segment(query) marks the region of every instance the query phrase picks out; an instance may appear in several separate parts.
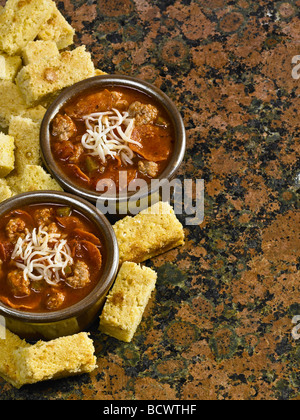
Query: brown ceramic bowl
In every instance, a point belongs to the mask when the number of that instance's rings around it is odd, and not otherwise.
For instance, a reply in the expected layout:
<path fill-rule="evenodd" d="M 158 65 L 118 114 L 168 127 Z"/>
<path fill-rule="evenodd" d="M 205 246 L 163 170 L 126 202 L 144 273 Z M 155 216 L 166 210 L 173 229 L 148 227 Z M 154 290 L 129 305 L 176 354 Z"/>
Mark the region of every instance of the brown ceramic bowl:
<path fill-rule="evenodd" d="M 96 319 L 103 305 L 105 298 L 115 279 L 117 273 L 119 262 L 119 253 L 117 241 L 113 230 L 110 224 L 104 216 L 90 203 L 82 199 L 69 194 L 52 191 L 37 191 L 16 196 L 2 203 L 0 207 L 0 218 L 12 210 L 32 204 L 60 204 L 73 207 L 95 224 L 101 235 L 107 255 L 103 273 L 99 279 L 98 283 L 90 294 L 77 303 L 64 309 L 46 313 L 35 313 L 12 309 L 0 302 L 0 315 L 4 318 L 6 327 L 11 331 L 28 340 L 47 339 L 53 339 L 62 336 L 74 334 L 84 330 Z"/>
<path fill-rule="evenodd" d="M 95 88 L 118 87 L 130 88 L 141 92 L 149 96 L 161 105 L 168 115 L 174 127 L 175 141 L 174 151 L 168 165 L 158 180 L 164 180 L 171 181 L 175 176 L 181 164 L 185 154 L 186 148 L 186 135 L 183 121 L 181 116 L 175 105 L 166 94 L 156 87 L 139 79 L 131 77 L 114 75 L 109 77 L 105 75 L 87 79 L 72 86 L 64 90 L 52 104 L 46 113 L 41 126 L 40 137 L 41 150 L 44 163 L 48 170 L 61 186 L 65 190 L 83 198 L 91 202 L 99 204 L 101 209 L 111 206 L 113 208 L 122 209 L 120 214 L 131 214 L 130 209 L 129 200 L 133 201 L 132 196 L 134 193 L 134 200 L 140 202 L 140 209 L 147 207 L 151 197 L 152 203 L 160 198 L 159 194 L 159 190 L 158 186 L 143 188 L 138 192 L 114 195 L 102 197 L 101 194 L 78 186 L 69 178 L 64 173 L 57 164 L 52 153 L 50 143 L 50 125 L 52 120 L 64 105 L 74 97 L 80 94 Z"/>

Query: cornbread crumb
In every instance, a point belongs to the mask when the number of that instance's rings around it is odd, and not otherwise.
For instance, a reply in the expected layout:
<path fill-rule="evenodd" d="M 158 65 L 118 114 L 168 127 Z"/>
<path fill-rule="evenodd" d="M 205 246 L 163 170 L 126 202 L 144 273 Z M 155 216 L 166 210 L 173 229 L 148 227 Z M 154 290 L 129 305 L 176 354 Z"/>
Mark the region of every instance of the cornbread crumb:
<path fill-rule="evenodd" d="M 0 179 L 0 202 L 2 202 L 6 200 L 7 199 L 11 198 L 13 195 L 13 193 L 9 187 L 6 180 L 4 179 Z"/>
<path fill-rule="evenodd" d="M 134 263 L 129 262 L 125 262 L 122 266 L 113 287 L 108 295 L 103 311 L 100 317 L 100 331 L 122 341 L 129 342 L 131 341 L 141 321 L 145 309 L 148 303 L 155 286 L 157 278 L 157 274 L 151 269 L 146 267 L 142 267 Z"/>
<path fill-rule="evenodd" d="M 40 341 L 34 345 L 25 347 L 15 350 L 15 355 L 16 367 L 18 374 L 20 383 L 25 384 L 31 384 L 45 380 L 56 379 L 91 372 L 96 368 L 96 358 L 94 355 L 94 347 L 93 342 L 89 337 L 87 333 L 80 333 L 75 335 L 60 338 L 47 342 Z"/>
<path fill-rule="evenodd" d="M 107 73 L 99 69 L 95 69 L 95 71 L 94 75 L 96 76 L 107 75 Z"/>
<path fill-rule="evenodd" d="M 22 349 L 30 346 L 25 340 L 21 340 L 18 336 L 12 333 L 6 329 L 4 337 L 0 336 L 0 376 L 4 378 L 8 382 L 17 388 L 20 388 L 22 385 L 19 378 L 15 357 L 15 351 L 18 349 Z"/>
<path fill-rule="evenodd" d="M 36 63 L 43 59 L 48 59 L 55 56 L 59 56 L 59 51 L 55 42 L 50 40 L 46 41 L 41 41 L 30 41 L 27 45 L 22 52 L 22 54 L 24 65 L 27 65 L 31 63 Z"/>
<path fill-rule="evenodd" d="M 4 55 L 0 55 L 0 78 L 1 80 L 5 80 L 6 78 L 6 61 Z"/>
<path fill-rule="evenodd" d="M 51 1 L 47 0 L 7 0 L 3 11 L 0 15 L 0 49 L 10 55 L 20 55 L 23 49 L 27 44 L 30 41 L 34 40 L 38 34 L 41 27 L 50 17 L 53 11 L 53 6 Z"/>
<path fill-rule="evenodd" d="M 14 164 L 15 160 L 14 155 L 15 142 L 13 137 L 9 135 L 6 135 L 2 133 L 0 133 L 0 178 L 3 178 L 7 176 L 14 168 Z"/>
<path fill-rule="evenodd" d="M 16 82 L 28 105 L 34 105 L 42 101 L 46 101 L 50 99 L 62 89 L 82 80 L 93 76 L 95 71 L 94 65 L 91 59 L 91 54 L 86 51 L 85 46 L 81 46 L 72 51 L 65 51 L 59 55 L 46 60 L 42 60 L 30 64 L 24 67 L 17 75 Z"/>
<path fill-rule="evenodd" d="M 38 34 L 38 38 L 41 40 L 48 41 L 50 40 L 55 42 L 59 50 L 66 48 L 73 43 L 75 31 L 72 27 L 62 15 L 58 9 L 57 10 L 56 4 L 52 1 L 53 9 L 52 14 L 48 21 L 43 24 Z"/>
<path fill-rule="evenodd" d="M 160 202 L 141 212 L 135 217 L 128 216 L 116 223 L 113 227 L 118 241 L 120 253 L 120 264 L 126 261 L 130 261 L 140 263 L 155 256 L 159 255 L 171 249 L 184 244 L 184 232 L 183 227 L 177 218 L 172 207 L 168 203 Z"/>
<path fill-rule="evenodd" d="M 14 81 L 15 78 L 18 72 L 22 66 L 22 62 L 21 57 L 17 56 L 15 56 L 11 57 L 5 54 L 1 54 L 0 57 L 0 79 L 3 80 L 7 80 Z"/>
<path fill-rule="evenodd" d="M 20 91 L 16 85 L 12 81 L 6 80 L 0 80 L 0 95 L 1 99 L 0 104 L 0 126 L 6 129 L 9 125 L 11 117 L 20 115 L 26 111 L 29 108 L 24 99 Z"/>

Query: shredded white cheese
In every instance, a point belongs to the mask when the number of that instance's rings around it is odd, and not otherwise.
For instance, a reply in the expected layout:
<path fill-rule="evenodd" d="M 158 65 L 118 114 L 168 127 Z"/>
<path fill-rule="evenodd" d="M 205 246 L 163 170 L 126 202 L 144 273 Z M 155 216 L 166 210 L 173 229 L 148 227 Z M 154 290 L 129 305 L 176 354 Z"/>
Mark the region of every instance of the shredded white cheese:
<path fill-rule="evenodd" d="M 119 112 L 116 108 L 111 111 L 95 113 L 83 117 L 86 125 L 87 131 L 82 137 L 81 143 L 84 148 L 89 151 L 90 155 L 99 157 L 104 164 L 108 155 L 109 156 L 115 159 L 117 154 L 125 164 L 133 164 L 132 159 L 134 155 L 133 151 L 129 148 L 129 143 L 140 145 L 139 143 L 131 139 L 132 133 L 135 126 L 135 119 L 129 117 L 129 112 Z"/>
<path fill-rule="evenodd" d="M 71 256 L 71 251 L 65 239 L 62 239 L 60 234 L 50 233 L 46 232 L 41 225 L 38 230 L 34 229 L 32 233 L 28 233 L 24 239 L 19 237 L 12 254 L 12 260 L 14 260 L 17 267 L 23 270 L 24 280 L 38 281 L 45 280 L 48 284 L 56 286 L 61 280 L 61 275 L 65 275 L 65 269 L 73 265 L 73 259 Z"/>

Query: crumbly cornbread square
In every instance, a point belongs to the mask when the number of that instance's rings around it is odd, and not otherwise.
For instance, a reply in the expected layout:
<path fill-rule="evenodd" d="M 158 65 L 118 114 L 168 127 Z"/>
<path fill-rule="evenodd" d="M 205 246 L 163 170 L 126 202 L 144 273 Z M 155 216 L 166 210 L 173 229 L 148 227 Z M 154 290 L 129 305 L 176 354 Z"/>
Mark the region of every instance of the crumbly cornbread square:
<path fill-rule="evenodd" d="M 21 57 L 17 56 L 15 56 L 11 57 L 5 54 L 1 54 L 0 57 L 0 79 L 3 80 L 7 80 L 14 81 L 15 78 L 18 72 L 22 66 L 22 61 Z"/>
<path fill-rule="evenodd" d="M 14 138 L 10 135 L 6 135 L 2 133 L 0 133 L 0 178 L 2 178 L 6 177 L 9 173 L 13 171 L 15 162 L 14 151 L 15 147 L 15 143 Z"/>
<path fill-rule="evenodd" d="M 0 15 L 0 49 L 10 55 L 20 55 L 27 43 L 35 39 L 41 27 L 50 17 L 53 11 L 52 1 L 48 0 L 7 0 L 3 11 Z"/>
<path fill-rule="evenodd" d="M 21 340 L 18 336 L 12 333 L 6 329 L 4 337 L 0 336 L 0 376 L 4 378 L 8 382 L 17 388 L 21 388 L 22 384 L 19 378 L 15 357 L 15 351 L 18 349 L 22 349 L 26 348 L 30 346 L 25 340 Z"/>
<path fill-rule="evenodd" d="M 184 232 L 183 227 L 177 218 L 172 207 L 168 203 L 160 202 L 141 212 L 134 217 L 127 216 L 122 220 L 118 221 L 113 227 L 118 241 L 120 253 L 120 264 L 126 261 L 140 263 L 176 247 L 184 244 Z"/>
<path fill-rule="evenodd" d="M 60 338 L 47 342 L 41 341 L 32 345 L 21 339 L 16 335 L 5 329 L 4 337 L 0 335 L 0 376 L 17 388 L 21 388 L 23 385 L 30 384 L 49 379 L 56 379 L 69 376 L 92 372 L 96 367 L 96 358 L 94 354 L 95 351 L 93 342 L 89 337 L 87 333 L 81 333 L 74 335 Z"/>
<path fill-rule="evenodd" d="M 59 55 L 59 51 L 55 42 L 50 40 L 46 41 L 42 41 L 36 40 L 38 41 L 30 41 L 23 50 L 22 54 L 24 65 L 27 65 L 31 63 L 36 63 L 42 59 L 47 59 Z"/>
<path fill-rule="evenodd" d="M 15 186 L 15 190 L 19 193 L 42 190 L 49 190 L 62 191 L 62 189 L 59 185 L 41 166 L 35 165 L 27 165 L 24 170 L 22 174 L 16 179 L 14 183 Z"/>
<path fill-rule="evenodd" d="M 94 76 L 95 67 L 91 59 L 91 54 L 87 52 L 85 46 L 81 46 L 72 51 L 66 51 L 55 57 L 45 60 L 41 60 L 37 63 L 32 63 L 27 66 L 23 67 L 16 77 L 16 82 L 26 100 L 27 104 L 31 106 L 50 99 L 54 95 L 64 88 L 69 86 L 84 79 Z"/>
<path fill-rule="evenodd" d="M 13 195 L 13 193 L 9 187 L 6 180 L 4 179 L 0 179 L 0 202 L 2 202 L 6 200 L 7 199 L 11 198 Z"/>
<path fill-rule="evenodd" d="M 55 42 L 59 50 L 66 48 L 73 43 L 75 31 L 59 11 L 54 2 L 52 2 L 53 8 L 52 14 L 48 21 L 43 24 L 38 34 L 38 39 L 46 41 L 50 40 Z"/>
<path fill-rule="evenodd" d="M 25 112 L 29 108 L 25 101 L 20 91 L 17 86 L 13 82 L 6 80 L 0 80 L 0 95 L 1 99 L 0 104 L 0 126 L 6 129 L 9 125 L 11 117 L 14 116 L 20 115 Z"/>
<path fill-rule="evenodd" d="M 31 384 L 45 380 L 56 379 L 91 372 L 97 367 L 96 362 L 96 358 L 94 354 L 95 350 L 93 342 L 87 333 L 80 333 L 75 335 L 63 337 L 47 342 L 41 341 L 33 345 L 20 348 L 15 350 L 14 355 L 15 355 L 16 369 L 18 373 L 20 383 L 25 384 Z"/>
<path fill-rule="evenodd" d="M 27 165 L 41 165 L 42 163 L 40 152 L 40 144 L 39 140 L 40 126 L 39 122 L 35 122 L 28 118 L 19 116 L 15 117 L 12 117 L 9 127 L 9 135 L 13 137 L 15 142 L 15 163 L 16 173 L 21 174 L 24 170 Z"/>
<path fill-rule="evenodd" d="M 109 293 L 100 318 L 100 331 L 122 341 L 129 342 L 131 341 L 142 319 L 143 314 L 156 284 L 157 275 L 152 269 L 129 262 L 125 262 L 122 266 L 118 274 L 117 278 L 113 287 Z"/>
<path fill-rule="evenodd" d="M 37 122 L 40 124 L 46 112 L 47 111 L 45 107 L 41 105 L 37 105 L 36 107 L 29 108 L 21 114 L 23 118 L 28 118 L 35 122 Z"/>

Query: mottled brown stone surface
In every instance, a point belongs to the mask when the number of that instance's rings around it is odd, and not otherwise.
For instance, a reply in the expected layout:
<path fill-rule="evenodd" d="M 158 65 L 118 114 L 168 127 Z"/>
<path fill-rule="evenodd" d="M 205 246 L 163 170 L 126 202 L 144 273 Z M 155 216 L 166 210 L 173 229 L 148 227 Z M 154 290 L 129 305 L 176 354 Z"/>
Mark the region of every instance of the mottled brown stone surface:
<path fill-rule="evenodd" d="M 99 368 L 90 375 L 26 387 L 17 391 L 0 379 L 0 399 L 206 399 L 222 400 L 239 399 L 300 399 L 300 345 L 291 336 L 293 316 L 300 315 L 299 282 L 299 177 L 300 81 L 292 78 L 292 56 L 300 54 L 300 1 L 238 0 L 163 0 L 57 0 L 59 8 L 77 30 L 76 45 L 87 44 L 97 66 L 108 73 L 119 73 L 137 76 L 158 86 L 174 100 L 183 115 L 188 137 L 188 149 L 180 174 L 181 178 L 203 178 L 205 182 L 205 222 L 199 227 L 186 227 L 187 241 L 185 246 L 152 260 L 147 264 L 158 271 L 157 289 L 147 309 L 141 325 L 131 344 L 124 344 L 93 331 Z"/>

